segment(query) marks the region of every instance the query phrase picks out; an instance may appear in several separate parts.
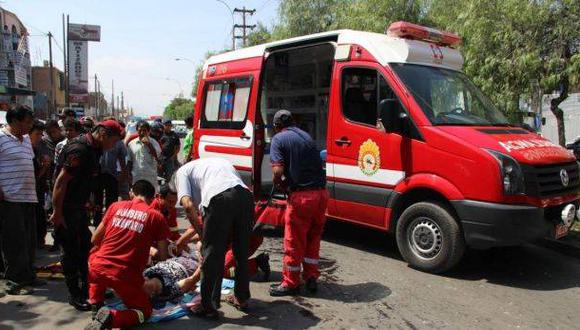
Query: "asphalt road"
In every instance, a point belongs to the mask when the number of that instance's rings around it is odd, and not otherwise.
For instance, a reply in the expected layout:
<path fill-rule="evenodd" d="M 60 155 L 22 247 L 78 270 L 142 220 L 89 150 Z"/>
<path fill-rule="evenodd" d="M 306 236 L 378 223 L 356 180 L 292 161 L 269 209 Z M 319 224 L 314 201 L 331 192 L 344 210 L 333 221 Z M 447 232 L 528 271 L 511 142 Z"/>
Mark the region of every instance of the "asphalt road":
<path fill-rule="evenodd" d="M 284 298 L 272 298 L 267 295 L 268 283 L 252 283 L 252 306 L 249 314 L 243 314 L 224 303 L 220 322 L 211 322 L 191 317 L 146 327 L 151 328 L 180 329 L 231 328 L 241 326 L 286 329 L 301 329 L 315 327 L 330 329 L 394 328 L 401 329 L 461 328 L 494 329 L 518 328 L 529 329 L 577 329 L 580 322 L 580 257 L 569 256 L 535 245 L 479 251 L 470 251 L 456 269 L 446 275 L 430 275 L 413 270 L 402 261 L 393 239 L 384 234 L 341 223 L 328 223 L 322 247 L 321 280 L 319 293 L 316 297 L 303 296 Z M 66 290 L 62 281 L 51 281 L 46 287 L 39 289 L 35 295 L 26 297 L 7 296 L 0 299 L 0 329 L 80 329 L 88 322 L 89 314 L 76 312 L 66 302 Z M 267 239 L 261 249 L 270 253 L 273 271 L 272 281 L 280 279 L 282 244 L 281 239 Z M 44 254 L 39 262 L 46 262 L 55 256 Z"/>

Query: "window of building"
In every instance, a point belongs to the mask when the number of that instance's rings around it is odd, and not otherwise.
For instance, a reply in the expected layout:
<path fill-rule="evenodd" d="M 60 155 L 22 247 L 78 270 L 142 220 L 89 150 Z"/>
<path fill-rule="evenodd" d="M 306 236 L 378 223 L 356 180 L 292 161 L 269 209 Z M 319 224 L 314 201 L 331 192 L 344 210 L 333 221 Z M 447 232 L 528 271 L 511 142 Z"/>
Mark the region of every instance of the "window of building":
<path fill-rule="evenodd" d="M 236 129 L 243 128 L 246 118 L 251 87 L 251 79 L 247 78 L 235 78 L 237 79 L 214 81 L 216 82 L 209 82 L 206 88 L 205 98 L 205 102 L 201 124 L 202 128 L 213 128 Z"/>

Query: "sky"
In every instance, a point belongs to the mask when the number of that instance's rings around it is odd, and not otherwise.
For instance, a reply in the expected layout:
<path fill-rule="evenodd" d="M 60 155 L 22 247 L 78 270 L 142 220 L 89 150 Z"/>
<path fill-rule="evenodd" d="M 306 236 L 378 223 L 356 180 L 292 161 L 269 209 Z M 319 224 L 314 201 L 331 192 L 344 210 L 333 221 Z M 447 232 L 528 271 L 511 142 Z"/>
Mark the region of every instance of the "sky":
<path fill-rule="evenodd" d="M 49 56 L 47 32 L 54 34 L 53 51 L 53 64 L 62 70 L 63 65 L 62 14 L 69 14 L 71 23 L 101 25 L 101 42 L 89 42 L 88 65 L 90 91 L 94 88 L 94 74 L 100 81 L 101 91 L 110 102 L 113 79 L 115 94 L 123 90 L 126 105 L 133 107 L 136 115 L 161 115 L 166 105 L 181 92 L 186 96 L 190 94 L 196 64 L 202 61 L 207 51 L 224 49 L 231 47 L 232 14 L 226 6 L 216 0 L 168 0 L 162 1 L 140 0 L 2 0 L 0 6 L 15 13 L 27 28 L 30 35 L 29 42 L 32 65 L 41 65 Z M 247 25 L 261 22 L 270 27 L 277 17 L 278 0 L 224 0 L 231 9 L 244 7 L 256 10 L 256 14 L 248 17 Z M 236 24 L 241 24 L 241 15 L 235 14 Z M 179 62 L 174 58 L 185 58 Z"/>

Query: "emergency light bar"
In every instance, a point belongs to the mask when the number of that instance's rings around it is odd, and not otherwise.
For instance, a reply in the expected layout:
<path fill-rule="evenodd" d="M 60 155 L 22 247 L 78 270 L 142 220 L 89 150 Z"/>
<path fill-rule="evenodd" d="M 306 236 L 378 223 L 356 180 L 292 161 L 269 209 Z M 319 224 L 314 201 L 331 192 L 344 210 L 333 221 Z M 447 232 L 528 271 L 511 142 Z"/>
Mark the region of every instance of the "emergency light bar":
<path fill-rule="evenodd" d="M 446 46 L 455 46 L 461 44 L 461 38 L 455 34 L 407 22 L 399 21 L 400 22 L 395 22 L 390 25 L 387 30 L 387 35 L 393 37 L 413 39 L 428 41 L 437 43 Z"/>

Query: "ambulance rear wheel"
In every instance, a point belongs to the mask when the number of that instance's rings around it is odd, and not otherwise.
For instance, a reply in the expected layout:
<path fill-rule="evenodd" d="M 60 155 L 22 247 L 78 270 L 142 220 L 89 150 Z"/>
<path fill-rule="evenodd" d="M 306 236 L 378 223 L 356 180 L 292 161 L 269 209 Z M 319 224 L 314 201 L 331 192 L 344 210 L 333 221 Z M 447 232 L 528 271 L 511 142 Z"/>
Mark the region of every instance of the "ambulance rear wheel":
<path fill-rule="evenodd" d="M 413 268 L 432 273 L 441 273 L 447 271 L 458 263 L 465 251 L 465 244 L 460 226 L 452 214 L 444 207 L 438 204 L 430 202 L 421 202 L 412 205 L 405 210 L 399 218 L 396 229 L 396 238 L 398 247 L 404 259 Z"/>

